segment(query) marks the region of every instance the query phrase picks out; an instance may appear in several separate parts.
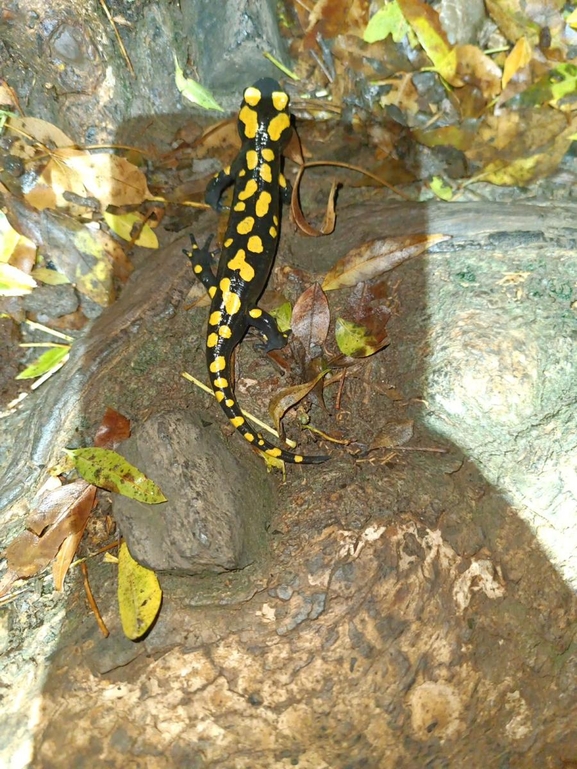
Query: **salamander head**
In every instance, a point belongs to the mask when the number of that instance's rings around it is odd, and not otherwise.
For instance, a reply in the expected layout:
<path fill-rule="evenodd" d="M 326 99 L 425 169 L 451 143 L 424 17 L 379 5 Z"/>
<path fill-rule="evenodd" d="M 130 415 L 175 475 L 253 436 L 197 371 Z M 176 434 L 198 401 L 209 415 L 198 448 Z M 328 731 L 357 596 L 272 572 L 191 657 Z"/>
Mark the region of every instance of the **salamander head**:
<path fill-rule="evenodd" d="M 254 141 L 264 146 L 273 144 L 281 149 L 288 143 L 292 130 L 289 109 L 289 96 L 273 78 L 260 78 L 255 84 L 245 89 L 239 113 L 238 126 L 239 133 L 243 141 Z"/>

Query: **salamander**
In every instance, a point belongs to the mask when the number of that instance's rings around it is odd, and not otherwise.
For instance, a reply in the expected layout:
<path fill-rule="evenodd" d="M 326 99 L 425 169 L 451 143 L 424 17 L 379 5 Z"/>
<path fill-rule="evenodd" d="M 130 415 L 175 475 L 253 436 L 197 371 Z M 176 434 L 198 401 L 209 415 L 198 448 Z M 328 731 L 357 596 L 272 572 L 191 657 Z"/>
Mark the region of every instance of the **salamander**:
<path fill-rule="evenodd" d="M 248 442 L 267 455 L 292 463 L 319 463 L 328 460 L 328 456 L 308 456 L 283 450 L 268 441 L 247 422 L 236 400 L 231 383 L 231 355 L 251 325 L 267 340 L 261 349 L 268 351 L 286 346 L 289 334 L 281 332 L 272 316 L 256 305 L 265 287 L 273 264 L 278 242 L 281 203 L 290 200 L 289 186 L 281 170 L 281 154 L 289 140 L 292 130 L 288 96 L 272 78 L 262 78 L 245 90 L 238 117 L 238 131 L 243 144 L 231 167 L 221 170 L 209 183 L 205 195 L 205 201 L 218 211 L 222 210 L 221 195 L 229 185 L 234 184 L 234 193 L 225 236 L 215 276 L 211 268 L 212 253 L 210 247 L 212 235 L 201 248 L 191 235 L 192 249 L 183 251 L 191 260 L 193 272 L 203 284 L 211 299 L 206 345 L 206 355 L 210 381 L 216 398 L 229 420 Z"/>

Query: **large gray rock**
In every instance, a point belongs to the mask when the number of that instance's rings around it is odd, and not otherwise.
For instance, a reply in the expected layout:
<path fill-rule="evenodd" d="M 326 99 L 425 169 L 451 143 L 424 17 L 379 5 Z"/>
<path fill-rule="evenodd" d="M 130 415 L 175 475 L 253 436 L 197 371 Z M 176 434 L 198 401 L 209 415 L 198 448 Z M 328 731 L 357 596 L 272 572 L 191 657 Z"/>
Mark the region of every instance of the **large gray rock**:
<path fill-rule="evenodd" d="M 216 426 L 207 425 L 195 414 L 183 410 L 158 413 L 135 429 L 132 437 L 118 450 L 134 465 L 160 486 L 168 501 L 157 505 L 150 505 L 116 494 L 113 504 L 114 515 L 133 557 L 153 571 L 180 574 L 196 574 L 206 571 L 220 572 L 244 567 L 255 558 L 256 550 L 265 537 L 265 523 L 272 510 L 272 492 L 262 469 L 251 461 L 250 452 L 243 453 L 241 462 L 226 444 Z"/>

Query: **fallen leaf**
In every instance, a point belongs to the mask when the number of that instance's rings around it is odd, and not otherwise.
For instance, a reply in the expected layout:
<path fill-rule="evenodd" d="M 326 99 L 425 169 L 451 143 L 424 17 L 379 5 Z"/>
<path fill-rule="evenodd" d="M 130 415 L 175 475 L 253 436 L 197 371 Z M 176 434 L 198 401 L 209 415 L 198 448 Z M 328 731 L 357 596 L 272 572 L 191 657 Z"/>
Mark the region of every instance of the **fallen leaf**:
<path fill-rule="evenodd" d="M 211 93 L 199 83 L 191 79 L 185 78 L 183 71 L 180 67 L 176 55 L 173 53 L 175 65 L 175 83 L 177 88 L 185 98 L 204 109 L 224 112 L 223 108 L 217 103 Z"/>
<path fill-rule="evenodd" d="M 348 286 L 353 286 L 362 281 L 370 280 L 384 272 L 391 270 L 406 260 L 423 252 L 435 244 L 448 240 L 450 236 L 439 234 L 432 234 L 372 240 L 348 252 L 327 274 L 323 282 L 322 287 L 325 291 L 334 290 Z"/>
<path fill-rule="evenodd" d="M 414 424 L 413 420 L 406 420 L 397 422 L 389 423 L 386 428 L 377 434 L 370 443 L 369 450 L 381 448 L 394 448 L 398 446 L 402 446 L 409 442 L 412 438 L 414 433 Z"/>
<path fill-rule="evenodd" d="M 21 380 L 30 379 L 42 376 L 63 366 L 68 359 L 70 350 L 70 345 L 55 345 L 54 347 L 46 351 L 36 360 L 16 376 L 16 380 Z"/>
<path fill-rule="evenodd" d="M 110 229 L 121 238 L 138 246 L 149 248 L 158 248 L 158 238 L 150 226 L 146 221 L 146 217 L 142 214 L 137 212 L 131 212 L 120 215 L 104 212 L 103 216 Z M 136 226 L 137 237 L 134 239 L 133 232 Z"/>
<path fill-rule="evenodd" d="M 158 504 L 167 501 L 159 487 L 118 453 L 109 449 L 94 447 L 84 448 L 64 451 L 72 458 L 75 467 L 79 474 L 87 481 L 97 486 L 147 504 Z"/>
<path fill-rule="evenodd" d="M 280 423 L 285 413 L 305 398 L 314 388 L 324 375 L 328 374 L 328 369 L 325 369 L 312 379 L 311 381 L 282 389 L 271 399 L 269 406 L 269 413 L 274 422 L 276 429 L 280 434 Z"/>
<path fill-rule="evenodd" d="M 532 56 L 532 48 L 526 37 L 522 36 L 517 41 L 507 57 L 503 68 L 502 87 L 504 89 L 517 72 L 527 66 L 531 60 Z"/>
<path fill-rule="evenodd" d="M 328 333 L 330 322 L 330 312 L 326 296 L 319 284 L 315 283 L 305 291 L 301 295 L 295 304 L 292 313 L 291 323 L 293 336 L 300 340 L 306 352 L 315 355 L 315 348 L 320 348 L 324 343 Z"/>
<path fill-rule="evenodd" d="M 457 50 L 450 45 L 443 29 L 437 12 L 423 0 L 398 0 L 399 6 L 405 19 L 411 26 L 426 54 L 431 60 L 435 69 L 443 79 L 452 85 L 458 87 L 464 84 L 457 74 Z"/>
<path fill-rule="evenodd" d="M 387 345 L 389 341 L 387 335 L 386 331 L 383 327 L 382 335 L 378 336 L 371 334 L 367 328 L 342 318 L 337 318 L 335 326 L 335 339 L 340 350 L 346 357 L 356 358 L 367 357 L 375 353 Z"/>
<path fill-rule="evenodd" d="M 150 629 L 158 614 L 162 600 L 162 591 L 155 573 L 141 565 L 133 559 L 125 542 L 120 545 L 118 557 L 118 595 L 119 611 L 123 630 L 127 638 L 136 640 L 144 635 Z"/>
<path fill-rule="evenodd" d="M 36 281 L 32 277 L 21 270 L 11 265 L 4 262 L 0 262 L 0 296 L 22 296 L 31 292 L 37 285 Z"/>
<path fill-rule="evenodd" d="M 375 13 L 371 18 L 363 34 L 363 40 L 367 43 L 372 43 L 386 39 L 390 34 L 395 43 L 401 43 L 411 29 L 402 13 L 398 4 L 397 0 L 392 0 L 392 2 L 388 2 Z"/>
<path fill-rule="evenodd" d="M 122 442 L 126 440 L 130 437 L 130 420 L 112 408 L 108 407 L 96 432 L 94 439 L 94 446 L 99 448 L 114 449 Z"/>

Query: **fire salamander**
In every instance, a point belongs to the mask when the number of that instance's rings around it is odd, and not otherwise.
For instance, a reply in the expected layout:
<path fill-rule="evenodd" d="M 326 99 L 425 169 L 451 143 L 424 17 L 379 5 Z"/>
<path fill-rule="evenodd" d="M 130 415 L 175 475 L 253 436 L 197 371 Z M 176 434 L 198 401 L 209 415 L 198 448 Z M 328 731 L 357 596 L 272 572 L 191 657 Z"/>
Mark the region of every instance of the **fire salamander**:
<path fill-rule="evenodd" d="M 211 299 L 206 346 L 206 355 L 210 379 L 215 396 L 229 420 L 245 439 L 267 455 L 292 463 L 319 463 L 328 460 L 328 456 L 307 456 L 283 450 L 270 443 L 246 421 L 235 398 L 231 383 L 231 354 L 252 324 L 267 340 L 262 349 L 268 351 L 286 346 L 288 334 L 280 332 L 274 318 L 256 305 L 270 274 L 278 242 L 281 201 L 286 202 L 290 199 L 289 187 L 281 171 L 281 154 L 289 139 L 292 131 L 288 96 L 272 78 L 263 78 L 245 90 L 238 118 L 238 129 L 242 142 L 241 150 L 231 166 L 218 173 L 208 185 L 204 200 L 217 210 L 222 210 L 221 195 L 226 187 L 234 183 L 234 194 L 226 233 L 215 278 L 211 268 L 210 236 L 201 248 L 191 235 L 192 249 L 184 252 L 191 260 L 193 271 L 203 284 Z"/>

